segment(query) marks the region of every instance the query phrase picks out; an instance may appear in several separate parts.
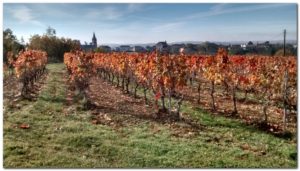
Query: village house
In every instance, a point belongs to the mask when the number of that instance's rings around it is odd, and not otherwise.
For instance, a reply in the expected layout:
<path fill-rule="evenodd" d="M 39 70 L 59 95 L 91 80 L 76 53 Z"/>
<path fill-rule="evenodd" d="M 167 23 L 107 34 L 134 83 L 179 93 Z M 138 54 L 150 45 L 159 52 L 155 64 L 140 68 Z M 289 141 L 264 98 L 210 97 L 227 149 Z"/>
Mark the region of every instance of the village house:
<path fill-rule="evenodd" d="M 131 51 L 131 47 L 128 45 L 122 45 L 119 47 L 119 51 L 122 52 L 130 52 Z"/>
<path fill-rule="evenodd" d="M 168 53 L 170 49 L 170 48 L 166 41 L 164 42 L 158 42 L 156 45 L 156 51 L 162 53 Z"/>
<path fill-rule="evenodd" d="M 111 47 L 104 45 L 99 46 L 99 48 L 104 52 L 111 52 L 112 51 Z"/>
<path fill-rule="evenodd" d="M 183 44 L 174 44 L 170 46 L 170 53 L 175 54 L 179 54 L 180 53 L 180 49 L 185 47 L 185 45 Z"/>
<path fill-rule="evenodd" d="M 132 49 L 133 52 L 146 52 L 146 49 L 144 47 L 140 46 L 133 46 Z"/>

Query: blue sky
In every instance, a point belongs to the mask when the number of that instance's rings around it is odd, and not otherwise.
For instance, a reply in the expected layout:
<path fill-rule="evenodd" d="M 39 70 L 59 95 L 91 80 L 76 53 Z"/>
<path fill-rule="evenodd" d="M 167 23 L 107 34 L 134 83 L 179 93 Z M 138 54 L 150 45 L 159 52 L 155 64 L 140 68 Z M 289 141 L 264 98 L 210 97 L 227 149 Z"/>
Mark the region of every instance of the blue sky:
<path fill-rule="evenodd" d="M 132 4 L 82 3 L 54 3 L 50 4 L 42 3 L 3 3 L 4 14 L 3 29 L 10 28 L 16 34 L 18 39 L 23 38 L 27 42 L 31 35 L 38 34 L 43 35 L 47 27 L 50 26 L 56 29 L 57 36 L 77 39 L 84 43 L 84 41 L 90 43 L 94 31 L 98 40 L 98 44 L 121 43 L 151 43 L 165 40 L 169 42 L 184 41 L 253 41 L 278 40 L 282 39 L 283 28 L 287 30 L 287 40 L 297 40 L 297 4 L 257 4 L 236 4 L 232 3 L 220 4 L 155 4 L 136 3 Z"/>

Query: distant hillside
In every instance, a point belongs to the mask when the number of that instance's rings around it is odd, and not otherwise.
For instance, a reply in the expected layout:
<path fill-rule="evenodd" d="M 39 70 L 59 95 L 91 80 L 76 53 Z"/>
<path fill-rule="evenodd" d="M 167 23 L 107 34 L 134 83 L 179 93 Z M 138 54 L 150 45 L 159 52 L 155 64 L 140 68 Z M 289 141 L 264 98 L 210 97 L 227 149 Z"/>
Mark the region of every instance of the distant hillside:
<path fill-rule="evenodd" d="M 245 44 L 251 41 L 255 44 L 258 43 L 262 43 L 266 41 L 258 41 L 248 40 L 246 41 L 207 41 L 209 42 L 223 45 L 236 44 Z M 114 48 L 118 47 L 122 45 L 137 46 L 144 46 L 142 47 L 150 46 L 154 46 L 157 42 L 155 43 L 143 43 L 129 44 L 123 43 L 125 44 L 111 43 L 104 43 L 100 45 L 107 45 L 113 48 Z M 206 42 L 204 41 L 180 41 L 176 42 L 166 42 L 171 45 L 174 44 L 189 44 L 187 43 L 196 44 L 200 44 Z M 272 44 L 282 44 L 283 42 L 283 40 L 274 40 L 269 42 Z M 286 43 L 289 44 L 297 44 L 297 40 L 287 40 Z"/>

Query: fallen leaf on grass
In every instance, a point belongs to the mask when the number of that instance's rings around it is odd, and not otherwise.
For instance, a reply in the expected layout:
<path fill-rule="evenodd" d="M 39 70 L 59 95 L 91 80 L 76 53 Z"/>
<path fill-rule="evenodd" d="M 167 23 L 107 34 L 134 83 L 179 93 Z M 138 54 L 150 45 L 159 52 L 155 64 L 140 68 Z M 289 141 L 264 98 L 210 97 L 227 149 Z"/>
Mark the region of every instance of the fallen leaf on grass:
<path fill-rule="evenodd" d="M 24 129 L 29 129 L 30 128 L 29 124 L 21 124 L 19 127 L 19 128 Z"/>
<path fill-rule="evenodd" d="M 103 116 L 105 120 L 110 121 L 111 121 L 111 118 L 105 114 L 104 116 Z"/>
<path fill-rule="evenodd" d="M 262 155 L 266 155 L 266 152 L 264 151 L 260 151 L 261 156 Z"/>
<path fill-rule="evenodd" d="M 92 124 L 96 124 L 94 125 L 98 124 L 98 121 L 97 120 L 92 120 Z"/>
<path fill-rule="evenodd" d="M 14 96 L 16 98 L 21 97 L 21 93 L 19 93 Z"/>
<path fill-rule="evenodd" d="M 250 148 L 251 147 L 247 144 L 244 144 L 240 146 L 243 150 L 249 150 Z"/>

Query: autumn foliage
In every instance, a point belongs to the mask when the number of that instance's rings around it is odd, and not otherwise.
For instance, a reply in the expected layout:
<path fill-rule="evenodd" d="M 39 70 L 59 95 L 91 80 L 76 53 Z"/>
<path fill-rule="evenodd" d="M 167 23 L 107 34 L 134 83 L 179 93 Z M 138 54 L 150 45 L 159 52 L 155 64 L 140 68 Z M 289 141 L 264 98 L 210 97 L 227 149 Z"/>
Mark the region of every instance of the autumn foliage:
<path fill-rule="evenodd" d="M 250 56 L 228 56 L 226 49 L 219 49 L 217 55 L 213 56 L 189 55 L 182 54 L 178 55 L 150 53 L 84 53 L 79 51 L 74 53 L 66 53 L 64 60 L 70 74 L 70 80 L 82 82 L 79 84 L 88 84 L 87 80 L 95 73 L 104 79 L 109 81 L 117 86 L 122 88 L 126 93 L 130 93 L 129 85 L 133 85 L 132 93 L 136 96 L 136 92 L 139 87 L 143 89 L 145 103 L 148 103 L 147 92 L 152 92 L 155 104 L 158 106 L 158 101 L 161 100 L 161 109 L 169 112 L 174 111 L 179 116 L 180 106 L 184 98 L 184 94 L 180 92 L 182 88 L 189 86 L 188 82 L 190 81 L 192 85 L 198 84 L 198 102 L 201 101 L 202 82 L 210 83 L 212 106 L 212 110 L 218 110 L 215 101 L 215 86 L 221 86 L 227 91 L 232 98 L 233 106 L 233 115 L 238 113 L 236 92 L 241 92 L 249 93 L 247 92 L 257 93 L 263 107 L 264 118 L 267 122 L 268 115 L 266 111 L 266 107 L 276 102 L 284 104 L 284 110 L 296 105 L 296 91 L 297 79 L 296 58 L 292 56 L 286 57 Z M 175 99 L 175 104 L 171 101 Z"/>
<path fill-rule="evenodd" d="M 94 74 L 95 70 L 94 64 L 92 59 L 94 58 L 94 54 L 92 53 L 84 53 L 81 51 L 76 51 L 72 53 L 65 53 L 64 56 L 64 62 L 67 67 L 68 72 L 69 76 L 69 80 L 68 80 L 71 86 L 76 88 L 78 91 L 80 96 L 82 96 L 84 100 L 85 105 L 91 104 L 90 103 L 89 98 L 88 99 L 87 93 L 89 82 L 90 77 Z"/>
<path fill-rule="evenodd" d="M 35 88 L 34 83 L 45 73 L 45 69 L 47 61 L 47 53 L 43 51 L 33 50 L 29 50 L 25 51 L 20 51 L 15 61 L 10 61 L 10 62 L 14 67 L 16 76 L 22 84 L 22 88 L 21 95 L 26 98 L 30 98 L 30 93 L 33 93 Z"/>

